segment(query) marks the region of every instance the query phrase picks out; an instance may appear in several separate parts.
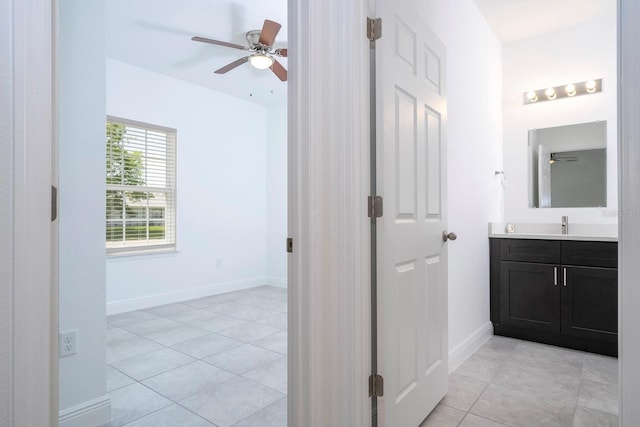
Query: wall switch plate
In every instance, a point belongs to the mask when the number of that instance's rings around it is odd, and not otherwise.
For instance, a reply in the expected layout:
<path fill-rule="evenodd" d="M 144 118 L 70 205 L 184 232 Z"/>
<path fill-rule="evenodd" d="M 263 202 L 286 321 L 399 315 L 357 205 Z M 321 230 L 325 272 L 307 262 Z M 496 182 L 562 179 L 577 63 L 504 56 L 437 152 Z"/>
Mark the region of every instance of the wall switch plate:
<path fill-rule="evenodd" d="M 70 331 L 59 332 L 59 357 L 64 357 L 76 354 L 77 350 L 76 348 L 77 338 L 77 330 L 70 330 Z"/>

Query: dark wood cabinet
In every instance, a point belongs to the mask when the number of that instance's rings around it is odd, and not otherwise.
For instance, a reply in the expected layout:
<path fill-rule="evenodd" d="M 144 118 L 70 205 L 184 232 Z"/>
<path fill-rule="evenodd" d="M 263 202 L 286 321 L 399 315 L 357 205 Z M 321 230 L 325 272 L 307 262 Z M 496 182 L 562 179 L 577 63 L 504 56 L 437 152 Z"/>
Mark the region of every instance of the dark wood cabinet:
<path fill-rule="evenodd" d="M 523 239 L 499 239 L 491 238 L 491 318 L 496 334 L 525 339 L 609 355 L 617 355 L 617 242 L 566 241 Z"/>

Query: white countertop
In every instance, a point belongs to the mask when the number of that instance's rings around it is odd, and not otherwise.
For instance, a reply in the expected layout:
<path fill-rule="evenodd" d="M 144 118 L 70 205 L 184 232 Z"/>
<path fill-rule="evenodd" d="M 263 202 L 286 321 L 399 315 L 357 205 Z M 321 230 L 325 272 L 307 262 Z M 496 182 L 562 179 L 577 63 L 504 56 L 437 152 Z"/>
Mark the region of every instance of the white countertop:
<path fill-rule="evenodd" d="M 618 242 L 618 229 L 617 224 L 573 224 L 569 221 L 569 234 L 561 234 L 561 224 L 541 223 L 489 223 L 489 237 L 496 238 L 529 239 L 560 240 L 601 241 L 605 241 Z M 515 232 L 509 234 L 506 230 L 507 224 L 514 224 Z"/>

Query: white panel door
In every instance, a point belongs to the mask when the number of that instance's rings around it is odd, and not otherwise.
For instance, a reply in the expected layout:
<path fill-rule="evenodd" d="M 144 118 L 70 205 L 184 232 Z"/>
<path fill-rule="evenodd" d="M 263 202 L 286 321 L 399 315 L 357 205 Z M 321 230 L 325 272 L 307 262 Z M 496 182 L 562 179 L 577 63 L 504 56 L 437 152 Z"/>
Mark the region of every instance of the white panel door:
<path fill-rule="evenodd" d="M 382 18 L 382 38 L 377 41 L 378 145 L 378 187 L 384 199 L 384 214 L 380 222 L 378 262 L 378 304 L 379 372 L 385 379 L 384 395 L 379 402 L 380 424 L 389 427 L 417 427 L 427 416 L 446 393 L 448 381 L 447 308 L 447 278 L 446 245 L 441 238 L 446 226 L 445 147 L 446 98 L 445 89 L 445 47 L 417 15 L 391 0 L 377 0 L 378 16 Z"/>

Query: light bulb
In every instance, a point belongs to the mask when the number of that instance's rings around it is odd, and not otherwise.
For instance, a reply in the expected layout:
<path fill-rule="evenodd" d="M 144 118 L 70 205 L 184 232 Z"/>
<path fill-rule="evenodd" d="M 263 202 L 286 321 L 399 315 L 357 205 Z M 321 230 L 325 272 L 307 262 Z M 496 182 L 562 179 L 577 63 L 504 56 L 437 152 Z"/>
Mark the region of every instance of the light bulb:
<path fill-rule="evenodd" d="M 274 59 L 264 54 L 260 53 L 256 53 L 249 58 L 251 65 L 258 69 L 266 69 L 270 67 L 274 63 Z"/>
<path fill-rule="evenodd" d="M 549 100 L 552 100 L 556 98 L 556 96 L 557 96 L 554 88 L 548 88 L 547 90 L 546 88 L 545 94 Z"/>
<path fill-rule="evenodd" d="M 536 102 L 538 99 L 537 95 L 535 91 L 528 91 L 526 95 L 527 99 L 531 102 Z"/>
<path fill-rule="evenodd" d="M 568 84 L 565 88 L 565 89 L 567 96 L 571 97 L 576 95 L 576 88 L 574 84 Z"/>
<path fill-rule="evenodd" d="M 596 89 L 597 84 L 596 81 L 592 80 L 590 80 L 586 82 L 585 87 L 588 93 L 594 93 Z"/>

